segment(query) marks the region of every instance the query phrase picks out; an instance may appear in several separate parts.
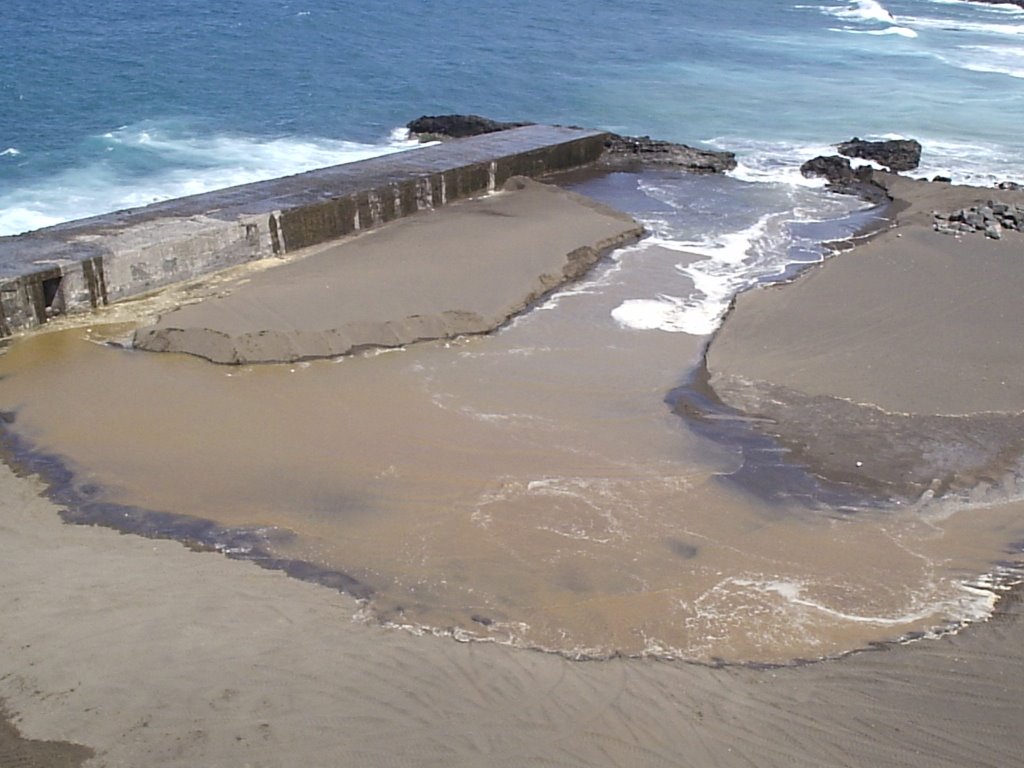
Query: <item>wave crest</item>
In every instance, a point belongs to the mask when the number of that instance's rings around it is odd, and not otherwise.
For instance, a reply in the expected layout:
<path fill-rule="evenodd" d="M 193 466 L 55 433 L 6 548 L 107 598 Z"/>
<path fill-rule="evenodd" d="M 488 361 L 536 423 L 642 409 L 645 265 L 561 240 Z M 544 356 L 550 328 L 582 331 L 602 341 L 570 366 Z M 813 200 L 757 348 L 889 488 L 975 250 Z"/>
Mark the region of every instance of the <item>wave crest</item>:
<path fill-rule="evenodd" d="M 387 154 L 421 145 L 409 139 L 407 131 L 397 129 L 387 138 L 374 144 L 313 137 L 274 138 L 237 134 L 207 133 L 174 125 L 150 121 L 121 127 L 87 140 L 87 159 L 78 165 L 0 193 L 0 235 L 12 235 L 71 220 L 121 209 L 138 207 L 165 200 L 288 175 Z M 21 153 L 12 147 L 0 154 L 14 156 Z"/>

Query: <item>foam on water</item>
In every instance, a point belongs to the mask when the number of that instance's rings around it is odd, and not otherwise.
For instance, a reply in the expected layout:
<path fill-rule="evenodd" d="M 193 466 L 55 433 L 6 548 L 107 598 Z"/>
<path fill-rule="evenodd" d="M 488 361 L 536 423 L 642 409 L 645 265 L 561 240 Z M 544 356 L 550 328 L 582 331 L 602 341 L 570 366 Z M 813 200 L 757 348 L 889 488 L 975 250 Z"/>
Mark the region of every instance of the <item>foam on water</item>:
<path fill-rule="evenodd" d="M 896 35 L 908 38 L 917 38 L 918 34 L 916 31 L 907 27 L 896 26 L 892 26 L 884 29 L 874 30 L 833 29 L 833 31 L 844 32 L 854 34 L 860 34 L 878 36 Z"/>
<path fill-rule="evenodd" d="M 89 139 L 88 161 L 44 178 L 0 192 L 0 235 L 10 235 L 113 210 L 143 206 L 155 202 L 359 160 L 421 146 L 403 129 L 394 131 L 386 140 L 373 144 L 318 138 L 287 137 L 269 138 L 242 135 L 208 134 L 152 122 L 121 127 Z M 15 156 L 20 153 L 13 147 L 2 154 Z"/>
<path fill-rule="evenodd" d="M 817 156 L 835 154 L 835 146 L 818 142 L 801 142 L 769 140 L 732 136 L 721 136 L 708 139 L 705 143 L 710 147 L 735 152 L 737 156 L 737 167 L 727 173 L 733 178 L 743 181 L 757 183 L 774 183 L 818 189 L 825 187 L 826 181 L 819 177 L 804 177 L 799 169 L 803 163 Z"/>
<path fill-rule="evenodd" d="M 734 294 L 765 274 L 779 274 L 785 269 L 785 260 L 776 260 L 783 237 L 779 230 L 780 214 L 765 213 L 756 223 L 740 231 L 725 233 L 707 240 L 684 242 L 655 238 L 649 239 L 649 245 L 692 254 L 700 258 L 688 263 L 682 262 L 675 266 L 678 273 L 692 281 L 693 289 L 688 295 L 680 296 L 664 293 L 652 299 L 633 299 L 625 301 L 612 311 L 612 316 L 621 326 L 641 330 L 659 330 L 707 336 L 717 328 Z"/>
<path fill-rule="evenodd" d="M 974 10 L 984 10 L 996 13 L 1001 13 L 1019 15 L 1024 15 L 1024 9 L 1017 5 L 1008 3 L 985 4 L 984 9 L 980 9 L 976 0 L 926 0 L 932 4 L 941 5 L 960 6 Z"/>
<path fill-rule="evenodd" d="M 928 179 L 938 176 L 950 178 L 956 183 L 983 186 L 992 186 L 1006 180 L 1024 181 L 1024 147 L 981 141 L 958 141 L 925 134 L 867 133 L 861 135 L 865 140 L 916 139 L 922 144 L 922 155 L 919 167 L 904 174 L 915 178 Z M 825 180 L 819 177 L 805 178 L 800 171 L 800 165 L 814 157 L 836 155 L 836 146 L 814 142 L 807 143 L 759 140 L 742 137 L 716 137 L 705 142 L 710 146 L 737 152 L 738 166 L 727 175 L 742 181 L 758 183 L 773 183 L 816 189 L 825 187 Z M 876 163 L 853 158 L 850 164 L 855 167 L 866 165 L 881 169 Z M 1021 49 L 1020 67 L 1024 71 L 1024 49 Z"/>
<path fill-rule="evenodd" d="M 919 29 L 937 30 L 945 32 L 967 32 L 993 36 L 1003 36 L 1018 37 L 1024 34 L 1024 23 L 1017 23 L 990 22 L 944 17 L 940 18 L 922 17 L 906 17 L 903 21 L 910 26 Z"/>
<path fill-rule="evenodd" d="M 622 301 L 610 313 L 621 327 L 636 330 L 657 330 L 703 336 L 715 332 L 735 294 L 761 281 L 777 279 L 797 265 L 821 260 L 825 253 L 816 236 L 799 234 L 798 225 L 838 220 L 864 205 L 852 198 L 821 193 L 822 181 L 805 179 L 799 173 L 800 158 L 825 153 L 829 148 L 816 146 L 797 149 L 783 162 L 770 162 L 755 155 L 734 172 L 737 194 L 748 194 L 750 209 L 742 216 L 747 222 L 738 226 L 715 230 L 704 216 L 698 219 L 704 228 L 695 232 L 686 226 L 689 215 L 687 196 L 656 183 L 641 183 L 641 187 L 650 197 L 677 207 L 675 214 L 640 217 L 654 234 L 620 257 L 622 261 L 652 259 L 658 254 L 685 253 L 688 258 L 674 261 L 672 271 L 679 279 L 662 283 L 664 289 L 651 296 L 635 296 Z"/>
<path fill-rule="evenodd" d="M 950 51 L 935 54 L 936 59 L 956 68 L 977 72 L 1007 75 L 1016 78 L 1024 78 L 1024 47 L 1000 45 L 972 45 L 968 46 L 960 46 Z"/>
<path fill-rule="evenodd" d="M 808 597 L 810 585 L 794 580 L 731 578 L 728 583 L 737 587 L 749 589 L 767 595 L 775 595 L 796 609 L 807 609 L 822 616 L 847 622 L 880 626 L 904 626 L 942 615 L 951 623 L 968 623 L 986 618 L 991 615 L 998 597 L 998 591 L 993 587 L 983 588 L 978 581 L 973 583 L 959 582 L 951 584 L 949 595 L 909 595 L 905 612 L 895 615 L 879 615 L 855 614 L 832 607 L 821 600 Z"/>
<path fill-rule="evenodd" d="M 875 0 L 855 0 L 855 2 L 840 6 L 819 6 L 820 10 L 836 17 L 848 20 L 862 22 L 891 22 L 895 20 L 892 14 L 880 3 Z"/>
<path fill-rule="evenodd" d="M 920 137 L 922 148 L 921 166 L 905 175 L 917 178 L 928 179 L 938 176 L 950 178 L 956 183 L 984 186 L 993 186 L 1000 182 L 1009 180 L 1019 182 L 1024 180 L 1024 159 L 1017 148 L 969 142 L 960 142 L 943 139 Z"/>

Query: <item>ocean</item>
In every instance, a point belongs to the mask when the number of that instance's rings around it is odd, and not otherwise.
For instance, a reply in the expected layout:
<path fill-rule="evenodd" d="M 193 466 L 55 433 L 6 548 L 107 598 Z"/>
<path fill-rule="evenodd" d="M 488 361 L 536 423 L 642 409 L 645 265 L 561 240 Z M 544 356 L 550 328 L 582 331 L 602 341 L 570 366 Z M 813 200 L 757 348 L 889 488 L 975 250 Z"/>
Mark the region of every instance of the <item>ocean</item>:
<path fill-rule="evenodd" d="M 257 0 L 232 8 L 175 0 L 145 10 L 121 0 L 64 0 L 39 7 L 13 0 L 0 20 L 0 109 L 0 234 L 13 234 L 74 218 L 412 148 L 403 124 L 422 114 L 475 113 L 494 118 L 581 125 L 737 152 L 739 167 L 724 176 L 690 176 L 667 170 L 613 174 L 578 187 L 639 217 L 651 235 L 493 336 L 351 360 L 227 371 L 198 361 L 140 355 L 92 342 L 119 338 L 125 329 L 55 332 L 12 347 L 0 361 L 0 409 L 17 411 L 16 431 L 44 454 L 59 457 L 93 500 L 217 521 L 284 557 L 350 573 L 376 590 L 370 617 L 414 630 L 474 636 L 574 655 L 626 654 L 774 662 L 838 653 L 983 617 L 991 610 L 1001 576 L 994 569 L 1020 523 L 991 511 L 984 522 L 946 509 L 833 511 L 767 503 L 717 481 L 742 465 L 740 454 L 689 431 L 664 403 L 669 391 L 687 381 L 736 292 L 825 258 L 822 242 L 851 235 L 877 214 L 857 199 L 833 195 L 799 173 L 800 163 L 849 138 L 912 137 L 925 147 L 919 174 L 982 184 L 1024 179 L 1024 9 L 947 0 L 862 1 L 832 5 L 761 1 L 493 3 L 395 2 L 380 6 L 323 0 Z"/>
<path fill-rule="evenodd" d="M 1024 9 L 944 0 L 814 5 L 773 0 L 675 3 L 543 2 L 519 9 L 495 3 L 393 2 L 381 7 L 342 2 L 258 0 L 228 9 L 193 0 L 170 0 L 141 16 L 124 0 L 53 2 L 41 17 L 35 4 L 14 0 L 0 20 L 5 44 L 0 57 L 0 234 L 14 234 L 67 220 L 410 148 L 403 125 L 420 114 L 475 113 L 499 119 L 574 124 L 734 151 L 740 158 L 729 194 L 714 193 L 733 230 L 681 237 L 688 247 L 713 248 L 728 274 L 708 287 L 710 321 L 691 316 L 692 328 L 705 331 L 732 290 L 750 283 L 743 262 L 746 251 L 779 251 L 765 230 L 797 207 L 796 220 L 828 219 L 838 207 L 799 174 L 800 163 L 849 138 L 913 137 L 925 146 L 919 176 L 986 184 L 1024 178 L 1024 87 Z M 619 312 L 622 320 L 645 326 L 657 322 L 636 304 Z M 737 211 L 733 201 L 755 197 L 766 207 Z M 663 318 L 662 326 L 682 323 L 674 314 Z"/>
<path fill-rule="evenodd" d="M 45 6 L 11 0 L 0 21 L 4 44 L 0 57 L 0 233 L 10 234 L 82 216 L 402 149 L 401 126 L 419 114 L 472 113 L 503 119 L 574 124 L 734 150 L 742 160 L 735 179 L 796 182 L 798 163 L 849 137 L 909 136 L 925 145 L 921 174 L 981 182 L 1024 177 L 1024 143 L 1018 131 L 1024 117 L 1024 10 L 949 0 L 869 1 L 823 5 L 763 0 L 616 3 L 605 0 L 531 3 L 529 8 L 490 3 L 393 1 L 379 6 L 326 0 L 259 0 L 227 7 L 194 0 L 168 0 L 142 14 L 127 0 L 55 0 Z"/>

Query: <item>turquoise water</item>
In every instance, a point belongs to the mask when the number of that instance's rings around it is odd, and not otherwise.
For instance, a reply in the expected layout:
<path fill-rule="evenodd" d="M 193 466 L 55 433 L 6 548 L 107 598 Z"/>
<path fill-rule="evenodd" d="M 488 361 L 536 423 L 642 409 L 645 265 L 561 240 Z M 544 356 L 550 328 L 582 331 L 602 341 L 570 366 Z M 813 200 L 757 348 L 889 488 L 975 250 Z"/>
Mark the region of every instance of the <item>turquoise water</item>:
<path fill-rule="evenodd" d="M 986 181 L 1024 177 L 1024 144 L 1018 132 L 1024 118 L 1024 10 L 954 1 L 909 0 L 818 5 L 770 0 L 694 0 L 686 3 L 541 0 L 530 4 L 393 1 L 385 4 L 308 0 L 256 0 L 231 6 L 191 0 L 168 0 L 143 10 L 125 0 L 57 0 L 44 4 L 9 0 L 0 23 L 0 233 L 14 233 L 62 220 L 366 156 L 405 146 L 393 131 L 421 113 L 472 112 L 500 118 L 572 123 L 732 149 L 742 156 L 737 178 L 758 181 L 791 179 L 800 161 L 849 136 L 911 135 L 925 143 L 924 174 L 949 173 L 961 180 Z"/>

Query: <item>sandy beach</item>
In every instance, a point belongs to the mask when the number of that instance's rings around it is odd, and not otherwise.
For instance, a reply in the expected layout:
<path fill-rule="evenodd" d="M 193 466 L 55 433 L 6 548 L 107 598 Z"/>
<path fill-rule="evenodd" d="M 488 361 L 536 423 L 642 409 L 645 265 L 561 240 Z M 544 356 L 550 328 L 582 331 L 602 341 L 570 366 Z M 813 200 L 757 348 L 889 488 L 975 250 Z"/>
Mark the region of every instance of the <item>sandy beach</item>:
<path fill-rule="evenodd" d="M 457 642 L 445 632 L 418 634 L 381 626 L 349 595 L 214 553 L 98 527 L 65 524 L 38 479 L 0 468 L 0 610 L 0 702 L 17 732 L 0 728 L 0 766 L 175 766 L 723 766 L 1011 766 L 1020 761 L 1024 715 L 1024 608 L 1017 590 L 1007 592 L 991 618 L 942 637 L 878 646 L 813 663 L 783 665 L 701 664 L 648 657 L 583 662 L 489 642 Z M 982 490 L 992 520 L 1019 521 L 1022 506 L 1011 493 L 1020 452 L 1011 427 L 1024 409 L 1013 330 L 1021 326 L 1015 285 L 1024 236 L 988 242 L 981 233 L 957 238 L 931 232 L 931 211 L 1005 193 L 885 179 L 897 203 L 895 228 L 804 273 L 792 284 L 744 293 L 709 348 L 707 364 L 711 387 L 731 408 L 772 419 L 772 433 L 824 477 L 887 494 Z M 111 444 L 133 440 L 132 431 L 169 429 L 172 422 L 211 423 L 209 438 L 238 486 L 167 470 L 168 489 L 193 476 L 196 499 L 257 485 L 259 475 L 299 471 L 285 460 L 292 437 L 261 421 L 243 439 L 270 432 L 277 454 L 218 440 L 214 414 L 251 390 L 213 387 L 204 361 L 120 352 L 110 361 L 145 394 L 163 385 L 207 394 L 211 405 L 191 416 L 175 405 L 142 426 L 124 390 L 109 395 L 127 413 L 125 425 L 111 424 Z M 39 389 L 57 370 L 92 371 L 95 379 L 78 378 L 85 400 L 102 413 L 109 382 L 89 367 L 98 345 L 54 335 L 52 344 L 7 352 L 8 359 L 40 371 L 3 394 L 52 404 L 54 426 L 25 405 L 13 424 L 28 424 L 44 449 L 86 457 L 99 429 L 88 418 L 59 410 L 57 390 Z M 316 470 L 328 476 L 348 461 L 357 474 L 391 468 L 401 476 L 404 444 L 422 442 L 410 463 L 441 475 L 426 434 L 441 434 L 441 415 L 421 427 L 411 422 L 420 401 L 412 399 L 397 440 L 385 444 L 378 464 L 368 436 L 381 425 L 352 423 L 368 447 L 343 455 L 325 441 Z M 453 475 L 494 473 L 500 461 L 536 473 L 529 443 L 515 443 L 487 464 L 493 445 L 480 420 L 456 423 L 465 442 Z M 675 415 L 658 412 L 630 442 L 633 415 L 601 426 L 621 439 L 610 447 L 620 459 L 634 443 L 663 443 L 665 453 L 703 445 L 680 433 Z M 519 546 L 540 552 L 541 538 L 503 539 L 472 541 L 485 572 L 523 569 L 524 557 L 508 566 L 492 554 Z M 128 476 L 146 466 L 142 448 L 130 448 L 130 461 L 99 444 L 95 477 L 116 465 Z M 863 445 L 874 451 L 895 419 L 901 419 L 892 461 L 880 469 L 854 455 Z M 407 396 L 378 371 L 354 373 L 367 401 Z M 367 511 L 347 506 L 366 550 L 407 518 L 377 530 Z M 672 538 L 673 561 L 700 560 L 715 543 L 708 535 L 696 546 Z M 777 538 L 764 516 L 720 535 Z M 594 559 L 593 572 L 570 573 L 577 583 L 616 573 L 615 561 Z M 322 391 L 339 392 L 329 373 L 311 369 L 323 382 L 303 385 L 326 404 Z M 646 398 L 665 384 L 624 367 L 623 381 L 639 380 Z M 277 394 L 276 373 L 256 371 L 245 378 Z M 571 453 L 580 477 L 603 455 Z M 448 540 L 470 519 L 455 517 L 437 529 Z M 411 519 L 446 497 L 439 491 L 409 511 Z M 630 593 L 614 593 L 607 616 L 620 615 Z M 849 430 L 810 429 L 825 413 Z M 270 522 L 275 499 L 270 498 L 266 521 L 250 499 L 251 524 Z M 295 428 L 308 439 L 327 408 Z M 202 457 L 168 457 L 192 472 Z M 151 502 L 169 500 L 155 474 Z M 936 459 L 939 438 L 961 446 Z M 949 537 L 970 532 L 967 519 L 949 529 Z M 680 342 L 680 355 L 696 354 L 697 341 Z M 326 539 L 327 522 L 317 517 L 312 531 Z M 628 360 L 648 363 L 637 341 Z M 836 553 L 844 549 L 840 527 L 832 528 Z M 461 560 L 440 558 L 443 567 L 468 568 Z M 441 349 L 422 358 L 428 363 L 454 351 Z M 587 396 L 606 408 L 595 384 Z M 666 561 L 653 560 L 650 573 L 664 572 Z M 666 528 L 649 535 L 663 548 Z M 545 601 L 574 592 L 540 592 Z M 794 552 L 816 541 L 797 537 Z M 698 500 L 726 502 L 704 490 Z"/>
<path fill-rule="evenodd" d="M 818 473 L 828 479 L 910 499 L 925 492 L 958 489 L 977 495 L 994 485 L 996 494 L 1015 496 L 1024 410 L 1024 352 L 1017 338 L 1024 316 L 1017 294 L 1024 275 L 1024 237 L 1008 229 L 998 241 L 978 232 L 954 236 L 933 230 L 933 211 L 946 214 L 994 199 L 1019 204 L 1021 191 L 977 189 L 878 175 L 895 200 L 895 226 L 840 257 L 805 272 L 793 284 L 741 293 L 727 322 L 710 345 L 706 359 L 710 386 L 726 404 L 772 420 L 761 428 L 781 439 Z"/>

